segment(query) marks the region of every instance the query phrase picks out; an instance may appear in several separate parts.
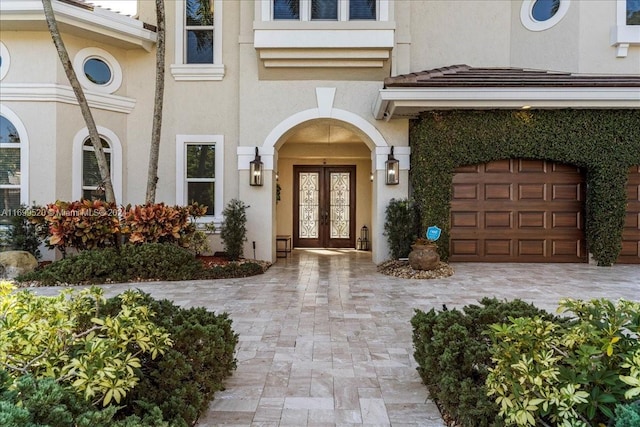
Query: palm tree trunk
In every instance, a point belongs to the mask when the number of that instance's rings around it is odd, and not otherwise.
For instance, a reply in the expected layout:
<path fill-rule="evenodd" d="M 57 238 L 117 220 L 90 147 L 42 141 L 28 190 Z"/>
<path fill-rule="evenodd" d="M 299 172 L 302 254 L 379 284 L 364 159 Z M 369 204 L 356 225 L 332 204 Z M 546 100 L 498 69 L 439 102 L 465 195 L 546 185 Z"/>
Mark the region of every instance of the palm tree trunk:
<path fill-rule="evenodd" d="M 165 19 L 164 0 L 155 0 L 157 20 L 156 71 L 155 94 L 153 122 L 149 159 L 146 196 L 145 199 L 146 203 L 154 203 L 155 201 L 158 178 L 157 174 L 159 157 L 159 150 L 160 146 L 163 104 L 165 73 Z"/>
<path fill-rule="evenodd" d="M 52 5 L 51 0 L 42 0 L 45 16 L 49 30 L 63 67 L 72 88 L 74 92 L 79 106 L 89 132 L 90 139 L 94 148 L 96 158 L 107 202 L 116 203 L 109 167 L 103 149 L 101 140 L 94 120 L 83 90 L 78 80 L 67 51 L 60 34 L 57 24 Z"/>

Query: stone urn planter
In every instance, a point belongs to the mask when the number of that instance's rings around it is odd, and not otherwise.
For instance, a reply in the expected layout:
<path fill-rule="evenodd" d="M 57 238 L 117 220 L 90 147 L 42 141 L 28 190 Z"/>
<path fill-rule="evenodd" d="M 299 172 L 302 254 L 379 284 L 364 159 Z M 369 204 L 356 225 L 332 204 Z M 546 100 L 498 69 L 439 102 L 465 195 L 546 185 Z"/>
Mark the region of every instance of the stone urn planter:
<path fill-rule="evenodd" d="M 408 257 L 410 266 L 415 270 L 433 270 L 437 268 L 440 261 L 440 257 L 437 251 L 437 244 L 428 241 L 424 242 L 417 241 L 416 243 L 411 246 L 412 250 Z"/>

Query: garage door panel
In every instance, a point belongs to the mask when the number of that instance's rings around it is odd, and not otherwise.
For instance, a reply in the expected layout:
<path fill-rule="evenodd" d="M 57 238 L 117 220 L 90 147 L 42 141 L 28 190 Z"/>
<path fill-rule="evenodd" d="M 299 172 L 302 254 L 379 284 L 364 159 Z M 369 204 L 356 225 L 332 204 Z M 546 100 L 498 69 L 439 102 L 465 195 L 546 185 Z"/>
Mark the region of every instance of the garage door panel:
<path fill-rule="evenodd" d="M 543 161 L 525 160 L 503 160 L 486 164 L 456 169 L 453 181 L 453 196 L 451 204 L 451 261 L 534 262 L 586 262 L 584 239 L 582 208 L 583 176 L 575 166 L 565 166 Z"/>
<path fill-rule="evenodd" d="M 628 180 L 626 189 L 627 197 L 627 207 L 622 238 L 622 249 L 617 262 L 622 263 L 640 264 L 640 166 L 634 166 L 629 169 Z"/>
<path fill-rule="evenodd" d="M 554 184 L 552 194 L 552 200 L 581 200 L 582 189 L 580 182 L 575 184 Z"/>
<path fill-rule="evenodd" d="M 582 222 L 581 213 L 579 212 L 551 212 L 552 220 L 552 228 L 555 229 L 565 228 L 568 229 L 581 229 Z"/>
<path fill-rule="evenodd" d="M 506 184 L 485 184 L 484 188 L 485 200 L 510 200 L 512 197 L 512 188 L 511 184 L 504 183 Z"/>
<path fill-rule="evenodd" d="M 518 200 L 545 200 L 545 192 L 546 184 L 519 184 L 518 189 Z"/>
<path fill-rule="evenodd" d="M 513 218 L 512 212 L 506 211 L 501 211 L 495 212 L 485 212 L 484 219 L 485 217 L 485 228 L 512 228 L 512 216 Z"/>
<path fill-rule="evenodd" d="M 503 173 L 507 172 L 508 173 L 513 171 L 513 162 L 508 159 L 504 160 L 500 160 L 491 162 L 486 164 L 485 169 L 484 169 L 486 173 Z"/>
<path fill-rule="evenodd" d="M 510 256 L 512 251 L 512 241 L 507 239 L 488 239 L 484 241 L 484 248 L 485 250 L 484 255 L 488 257 L 493 256 Z"/>
<path fill-rule="evenodd" d="M 523 173 L 545 173 L 547 165 L 545 161 L 537 160 L 519 159 L 521 160 L 517 160 L 518 166 L 518 172 Z"/>
<path fill-rule="evenodd" d="M 470 184 L 461 184 L 454 187 L 453 194 L 453 199 L 470 199 L 477 200 L 479 193 L 478 189 L 478 185 Z"/>
<path fill-rule="evenodd" d="M 479 224 L 478 218 L 479 214 L 476 212 L 451 212 L 451 218 L 452 226 L 457 227 L 471 227 L 476 228 Z"/>
<path fill-rule="evenodd" d="M 546 220 L 546 213 L 543 211 L 534 212 L 518 212 L 518 226 L 521 228 L 545 228 Z"/>

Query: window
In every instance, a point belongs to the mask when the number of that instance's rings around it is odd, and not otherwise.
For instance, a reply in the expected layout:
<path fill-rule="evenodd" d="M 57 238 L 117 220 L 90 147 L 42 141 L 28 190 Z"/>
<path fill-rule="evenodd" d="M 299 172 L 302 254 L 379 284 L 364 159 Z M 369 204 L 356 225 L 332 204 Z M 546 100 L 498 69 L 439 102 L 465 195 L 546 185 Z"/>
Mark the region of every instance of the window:
<path fill-rule="evenodd" d="M 0 42 L 0 80 L 2 80 L 6 75 L 9 69 L 10 63 L 10 57 L 9 52 L 4 43 Z"/>
<path fill-rule="evenodd" d="M 224 75 L 224 66 L 222 62 L 222 18 L 223 0 L 175 0 L 176 10 L 176 30 L 175 63 L 171 65 L 171 71 L 175 80 L 221 80 Z"/>
<path fill-rule="evenodd" d="M 85 127 L 75 135 L 73 142 L 72 165 L 72 200 L 87 199 L 99 199 L 104 200 L 105 196 L 100 173 L 98 167 L 93 145 L 90 140 L 88 131 Z M 119 139 L 115 133 L 108 129 L 101 126 L 97 127 L 110 170 L 112 184 L 117 202 L 122 200 L 122 147 Z"/>
<path fill-rule="evenodd" d="M 91 200 L 96 199 L 105 200 L 105 195 L 101 177 L 93 145 L 89 138 L 83 143 L 82 164 L 82 198 Z M 114 175 L 111 166 L 111 149 L 107 141 L 101 138 L 102 146 L 110 170 L 111 175 Z"/>
<path fill-rule="evenodd" d="M 185 25 L 186 36 L 185 63 L 190 64 L 213 64 L 214 48 L 213 42 L 214 38 L 214 12 L 212 0 L 186 0 Z"/>
<path fill-rule="evenodd" d="M 91 47 L 80 50 L 75 56 L 73 62 L 74 69 L 81 84 L 85 89 L 97 92 L 110 94 L 115 92 L 120 88 L 123 77 L 121 67 L 115 57 L 108 52 L 99 48 Z"/>
<path fill-rule="evenodd" d="M 18 131 L 11 121 L 4 116 L 0 116 L 0 213 L 9 210 L 15 209 L 19 207 L 21 203 L 21 143 Z M 4 214 L 0 216 L 0 220 L 6 219 Z"/>
<path fill-rule="evenodd" d="M 369 20 L 376 20 L 378 0 L 350 0 L 346 1 L 332 0 L 273 0 L 273 20 L 300 20 L 307 21 L 311 20 L 328 21 Z"/>
<path fill-rule="evenodd" d="M 616 48 L 616 56 L 620 58 L 628 57 L 628 50 L 630 46 L 640 46 L 640 0 L 616 0 L 616 24 L 611 28 L 610 41 L 611 45 Z"/>
<path fill-rule="evenodd" d="M 222 218 L 223 200 L 222 196 L 223 186 L 223 173 L 224 151 L 223 137 L 219 135 L 177 135 L 176 156 L 177 161 L 176 170 L 176 204 L 185 205 L 194 202 L 207 206 L 206 216 L 214 217 L 214 221 Z"/>
<path fill-rule="evenodd" d="M 640 25 L 640 0 L 626 0 L 626 25 Z"/>
<path fill-rule="evenodd" d="M 570 4 L 570 0 L 524 0 L 521 7 L 521 13 L 520 15 L 522 24 L 528 29 L 532 31 L 542 31 L 551 28 L 560 22 L 567 12 Z"/>

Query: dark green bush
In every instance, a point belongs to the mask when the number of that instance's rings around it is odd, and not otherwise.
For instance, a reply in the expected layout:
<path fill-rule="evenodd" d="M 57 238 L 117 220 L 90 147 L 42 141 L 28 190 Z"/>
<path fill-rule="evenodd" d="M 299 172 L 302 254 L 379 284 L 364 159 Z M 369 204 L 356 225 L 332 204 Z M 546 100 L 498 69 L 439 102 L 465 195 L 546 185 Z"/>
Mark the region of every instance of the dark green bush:
<path fill-rule="evenodd" d="M 238 336 L 231 328 L 232 322 L 226 313 L 219 315 L 201 308 L 183 309 L 166 300 L 159 301 L 147 296 L 147 301 L 151 310 L 156 313 L 155 320 L 158 325 L 166 329 L 170 334 L 174 344 L 164 355 L 153 360 L 147 356 L 142 361 L 144 375 L 138 385 L 127 395 L 124 412 L 142 417 L 147 413 L 149 407 L 159 407 L 165 420 L 169 421 L 172 426 L 192 426 L 207 408 L 215 392 L 223 389 L 223 381 L 236 368 L 235 349 L 238 342 Z M 110 299 L 111 310 L 117 310 L 119 299 Z"/>
<path fill-rule="evenodd" d="M 227 255 L 230 260 L 238 260 L 243 254 L 243 245 L 246 240 L 246 235 L 247 231 L 246 226 L 246 210 L 247 206 L 241 201 L 233 198 L 223 210 L 224 222 L 221 227 L 220 235 L 224 245 L 224 249 Z"/>
<path fill-rule="evenodd" d="M 114 406 L 98 409 L 82 398 L 78 396 L 70 389 L 64 387 L 52 379 L 35 379 L 27 374 L 21 378 L 16 389 L 8 389 L 12 381 L 5 371 L 0 371 L 0 425 L 7 427 L 67 427 L 71 426 L 84 427 L 169 427 L 167 423 L 162 420 L 162 414 L 157 407 L 151 408 L 143 418 L 136 416 L 128 416 L 120 420 L 115 420 L 118 408 Z"/>
<path fill-rule="evenodd" d="M 636 402 L 631 404 L 622 405 L 618 405 L 615 410 L 615 427 L 636 427 L 640 426 L 640 403 Z"/>
<path fill-rule="evenodd" d="M 26 215 L 16 216 L 11 217 L 10 222 L 11 225 L 8 237 L 9 241 L 9 246 L 14 250 L 21 250 L 29 252 L 37 259 L 41 259 L 41 254 L 39 248 L 41 241 L 38 236 L 37 225 L 29 222 Z M 26 212 L 29 208 L 24 205 L 21 205 L 20 209 Z M 40 208 L 32 207 L 31 210 L 35 210 Z"/>
<path fill-rule="evenodd" d="M 386 217 L 384 228 L 384 234 L 387 238 L 391 257 L 395 259 L 407 257 L 411 249 L 411 245 L 417 238 L 422 236 L 420 221 L 420 217 L 417 204 L 411 199 L 391 199 L 385 211 Z"/>
<path fill-rule="evenodd" d="M 430 394 L 438 403 L 443 410 L 466 427 L 478 427 L 503 426 L 502 421 L 497 418 L 498 406 L 486 395 L 485 382 L 491 362 L 490 349 L 491 342 L 484 333 L 490 324 L 504 322 L 510 317 L 531 317 L 537 315 L 550 319 L 554 318 L 542 310 L 520 300 L 505 302 L 490 298 L 485 298 L 480 301 L 480 305 L 468 305 L 461 311 L 455 309 L 438 312 L 433 309 L 428 312 L 417 310 L 411 321 L 413 329 L 414 357 L 419 366 L 418 371 Z"/>
<path fill-rule="evenodd" d="M 85 284 L 118 283 L 149 280 L 161 280 L 168 281 L 246 277 L 263 273 L 263 267 L 256 263 L 249 262 L 240 264 L 232 263 L 226 265 L 207 268 L 187 250 L 171 244 L 150 243 L 139 245 L 125 244 L 119 251 L 115 248 L 108 248 L 85 251 L 73 256 L 57 261 L 43 268 L 18 277 L 18 281 L 34 281 L 46 286 L 54 286 L 60 284 Z"/>

